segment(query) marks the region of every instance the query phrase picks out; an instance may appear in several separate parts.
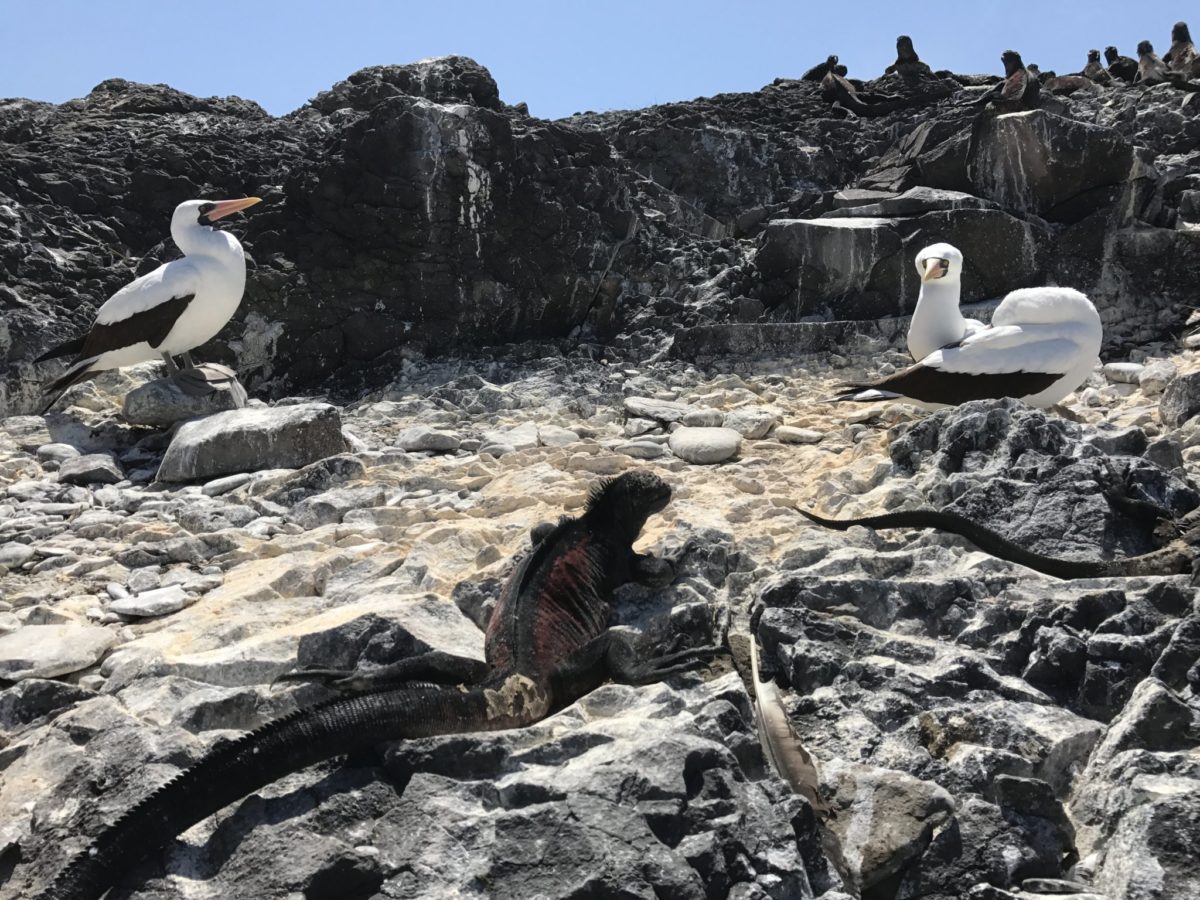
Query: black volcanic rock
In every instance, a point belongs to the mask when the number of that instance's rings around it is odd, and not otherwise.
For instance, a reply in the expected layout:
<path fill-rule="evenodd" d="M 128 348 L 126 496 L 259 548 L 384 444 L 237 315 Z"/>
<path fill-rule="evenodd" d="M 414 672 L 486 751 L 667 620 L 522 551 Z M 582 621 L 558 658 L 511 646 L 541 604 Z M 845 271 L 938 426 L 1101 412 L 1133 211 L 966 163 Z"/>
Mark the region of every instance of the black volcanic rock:
<path fill-rule="evenodd" d="M 1187 227 L 1200 177 L 1200 115 L 1178 91 L 1116 87 L 1097 97 L 1048 98 L 1041 109 L 1015 116 L 981 115 L 956 104 L 984 78 L 888 76 L 865 84 L 866 91 L 899 95 L 898 109 L 874 119 L 839 118 L 812 83 L 782 78 L 761 89 L 630 111 L 580 114 L 552 123 L 505 104 L 487 69 L 462 56 L 357 71 L 290 115 L 277 118 L 241 98 L 197 98 L 165 86 L 110 80 L 64 105 L 0 99 L 0 410 L 30 411 L 44 382 L 61 369 L 28 365 L 49 345 L 80 333 L 113 290 L 179 253 L 165 234 L 171 211 L 183 198 L 258 194 L 268 202 L 228 225 L 246 244 L 250 269 L 245 300 L 234 321 L 200 355 L 236 366 L 254 395 L 271 396 L 318 388 L 346 395 L 387 383 L 406 359 L 468 347 L 534 341 L 607 344 L 612 353 L 648 355 L 681 329 L 733 322 L 882 316 L 905 311 L 916 295 L 910 258 L 923 240 L 951 240 L 965 250 L 968 296 L 984 299 L 1051 278 L 1087 291 L 1099 305 L 1113 345 L 1166 336 L 1178 324 L 1200 276 L 1200 242 Z M 827 226 L 772 226 L 776 220 L 840 220 L 862 215 L 892 222 L 853 259 L 828 263 L 826 251 L 793 236 Z M 935 187 L 971 195 L 949 205 L 900 192 Z M 1018 151 L 1029 166 L 1000 164 Z"/>

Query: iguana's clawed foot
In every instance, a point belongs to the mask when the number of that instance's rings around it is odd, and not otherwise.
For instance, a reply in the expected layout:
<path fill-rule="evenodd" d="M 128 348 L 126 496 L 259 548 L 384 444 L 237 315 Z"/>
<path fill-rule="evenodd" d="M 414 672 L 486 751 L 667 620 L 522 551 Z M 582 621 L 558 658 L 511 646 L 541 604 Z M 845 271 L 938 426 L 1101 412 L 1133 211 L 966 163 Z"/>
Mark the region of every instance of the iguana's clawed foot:
<path fill-rule="evenodd" d="M 657 682 L 676 674 L 692 671 L 724 652 L 723 648 L 716 646 L 703 646 L 667 654 L 632 664 L 615 674 L 621 682 L 634 685 L 643 685 Z"/>
<path fill-rule="evenodd" d="M 377 682 L 372 686 L 371 673 L 356 670 L 320 669 L 301 669 L 284 673 L 276 677 L 272 683 L 272 687 L 285 682 L 315 682 L 342 693 L 361 693 L 381 685 Z"/>
<path fill-rule="evenodd" d="M 470 684 L 482 679 L 490 669 L 484 661 L 450 654 L 439 651 L 430 651 L 386 665 L 363 669 L 344 670 L 311 668 L 298 670 L 278 676 L 273 684 L 283 681 L 317 681 L 332 689 L 345 693 L 360 693 L 390 688 L 405 683 L 419 681 L 441 684 Z"/>

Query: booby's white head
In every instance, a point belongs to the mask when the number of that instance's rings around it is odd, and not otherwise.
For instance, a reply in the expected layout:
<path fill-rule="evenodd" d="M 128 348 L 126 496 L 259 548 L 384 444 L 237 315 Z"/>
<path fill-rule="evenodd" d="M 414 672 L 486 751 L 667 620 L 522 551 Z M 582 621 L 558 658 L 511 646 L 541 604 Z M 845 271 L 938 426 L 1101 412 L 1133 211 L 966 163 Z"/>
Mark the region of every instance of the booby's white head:
<path fill-rule="evenodd" d="M 177 246 L 186 254 L 207 254 L 224 249 L 234 238 L 216 232 L 214 225 L 220 218 L 242 210 L 261 202 L 260 198 L 251 197 L 239 199 L 216 201 L 200 199 L 185 201 L 176 207 L 171 224 L 171 235 Z"/>
<path fill-rule="evenodd" d="M 242 210 L 261 202 L 260 198 L 250 197 L 233 200 L 213 201 L 201 199 L 185 201 L 177 206 L 172 218 L 171 229 L 173 233 L 177 230 L 211 226 L 219 219 L 225 216 Z"/>
<path fill-rule="evenodd" d="M 922 283 L 937 281 L 948 284 L 958 284 L 962 275 L 963 255 L 958 249 L 947 243 L 938 243 L 925 247 L 916 255 L 915 264 Z"/>

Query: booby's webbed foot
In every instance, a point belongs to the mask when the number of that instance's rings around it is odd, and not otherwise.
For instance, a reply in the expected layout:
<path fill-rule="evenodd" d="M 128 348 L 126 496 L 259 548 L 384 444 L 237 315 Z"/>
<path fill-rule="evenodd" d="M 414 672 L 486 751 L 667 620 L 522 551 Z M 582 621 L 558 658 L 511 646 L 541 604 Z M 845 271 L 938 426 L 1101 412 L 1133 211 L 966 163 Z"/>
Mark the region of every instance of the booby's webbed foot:
<path fill-rule="evenodd" d="M 279 675 L 273 683 L 315 681 L 340 692 L 354 694 L 384 689 L 410 682 L 425 682 L 450 685 L 473 684 L 483 679 L 491 668 L 482 660 L 457 656 L 440 651 L 431 651 L 387 665 L 369 668 L 348 670 L 316 668 L 297 670 Z"/>
<path fill-rule="evenodd" d="M 190 356 L 186 356 L 189 366 L 174 373 L 169 377 L 187 396 L 202 397 L 211 395 L 219 391 L 230 393 L 236 408 L 244 408 L 247 398 L 246 389 L 238 382 L 236 373 L 228 367 L 213 363 L 202 363 L 198 365 L 190 365 Z"/>
<path fill-rule="evenodd" d="M 161 355 L 163 360 L 166 365 L 169 375 L 173 377 L 179 373 L 179 368 L 172 357 L 169 353 L 163 352 Z"/>

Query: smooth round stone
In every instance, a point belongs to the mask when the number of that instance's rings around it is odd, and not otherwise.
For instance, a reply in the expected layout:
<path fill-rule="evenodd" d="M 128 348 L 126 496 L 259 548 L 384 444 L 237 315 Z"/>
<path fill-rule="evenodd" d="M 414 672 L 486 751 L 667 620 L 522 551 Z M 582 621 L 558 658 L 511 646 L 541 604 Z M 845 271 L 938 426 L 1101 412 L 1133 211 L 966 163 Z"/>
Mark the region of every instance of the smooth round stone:
<path fill-rule="evenodd" d="M 778 420 L 778 414 L 774 411 L 752 408 L 745 408 L 731 411 L 724 416 L 724 427 L 734 430 L 749 439 L 760 439 L 767 436 Z"/>
<path fill-rule="evenodd" d="M 720 410 L 709 408 L 700 408 L 687 413 L 682 420 L 682 425 L 694 427 L 717 427 L 723 424 L 726 415 Z"/>
<path fill-rule="evenodd" d="M 740 448 L 742 435 L 733 429 L 721 427 L 683 427 L 679 428 L 670 435 L 669 447 L 677 457 L 694 464 L 713 464 L 722 462 L 734 457 Z"/>
<path fill-rule="evenodd" d="M 792 426 L 778 426 L 771 436 L 782 443 L 795 444 L 815 444 L 824 439 L 824 433 L 810 429 L 805 429 Z"/>
<path fill-rule="evenodd" d="M 407 429 L 398 436 L 397 443 L 403 450 L 410 452 L 430 451 L 435 452 L 452 452 L 458 449 L 460 445 L 460 439 L 458 435 L 449 432 L 437 430 L 426 426 L 417 425 Z"/>
<path fill-rule="evenodd" d="M 1137 363 L 1123 362 L 1107 363 L 1103 367 L 1103 374 L 1108 381 L 1118 383 L 1137 384 L 1140 376 L 1145 367 Z"/>
<path fill-rule="evenodd" d="M 17 568 L 32 559 L 35 555 L 34 548 L 25 544 L 13 542 L 0 545 L 0 564 L 12 569 Z"/>
<path fill-rule="evenodd" d="M 81 456 L 81 452 L 76 448 L 66 443 L 49 443 L 38 447 L 36 453 L 39 460 L 61 462 Z"/>

